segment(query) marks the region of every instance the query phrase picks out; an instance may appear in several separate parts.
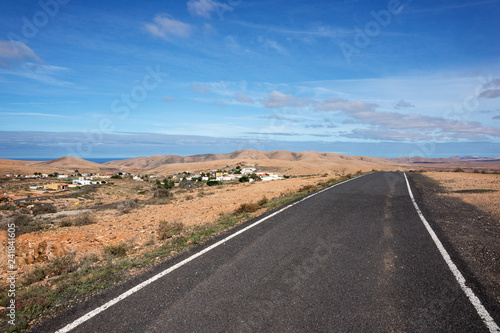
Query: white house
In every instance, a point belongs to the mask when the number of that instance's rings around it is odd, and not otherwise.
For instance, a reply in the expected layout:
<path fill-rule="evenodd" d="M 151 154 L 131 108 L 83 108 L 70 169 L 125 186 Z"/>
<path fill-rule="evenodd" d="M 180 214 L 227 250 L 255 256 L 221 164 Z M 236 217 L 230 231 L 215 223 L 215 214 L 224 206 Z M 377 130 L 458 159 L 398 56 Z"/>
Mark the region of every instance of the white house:
<path fill-rule="evenodd" d="M 261 178 L 262 181 L 266 181 L 281 180 L 285 178 L 281 177 L 277 176 L 279 175 L 270 174 L 269 175 L 263 176 Z"/>
<path fill-rule="evenodd" d="M 81 177 L 78 179 L 73 180 L 73 184 L 87 185 L 91 185 L 92 183 L 92 181 L 90 180 L 88 180 L 82 177 Z"/>
<path fill-rule="evenodd" d="M 62 175 L 58 175 L 58 178 L 68 178 L 68 175 L 60 174 Z"/>

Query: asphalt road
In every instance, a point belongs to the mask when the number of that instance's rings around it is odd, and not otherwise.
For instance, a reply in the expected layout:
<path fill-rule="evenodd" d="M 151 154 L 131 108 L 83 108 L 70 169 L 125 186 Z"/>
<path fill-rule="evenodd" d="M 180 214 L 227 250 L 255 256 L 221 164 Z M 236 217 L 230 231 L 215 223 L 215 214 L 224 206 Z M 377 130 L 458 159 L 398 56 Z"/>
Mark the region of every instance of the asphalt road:
<path fill-rule="evenodd" d="M 488 332 L 487 328 L 458 284 L 416 212 L 408 193 L 403 173 L 372 173 L 344 183 L 302 201 L 190 261 L 78 325 L 70 332 L 393 332 Z M 120 294 L 131 284 L 112 294 L 104 296 L 46 324 L 36 331 L 56 331 Z M 200 251 L 203 247 L 166 263 L 171 266 Z M 258 220 L 258 218 L 236 229 L 240 230 Z"/>

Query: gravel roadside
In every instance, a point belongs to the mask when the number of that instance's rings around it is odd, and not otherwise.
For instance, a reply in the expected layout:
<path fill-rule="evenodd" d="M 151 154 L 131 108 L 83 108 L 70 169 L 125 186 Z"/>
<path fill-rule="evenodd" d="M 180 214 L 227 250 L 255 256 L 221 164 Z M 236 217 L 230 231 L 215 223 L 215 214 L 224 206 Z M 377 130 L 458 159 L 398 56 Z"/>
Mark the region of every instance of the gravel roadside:
<path fill-rule="evenodd" d="M 478 295 L 496 322 L 500 322 L 500 225 L 497 218 L 491 214 L 463 201 L 459 198 L 446 195 L 447 191 L 436 180 L 419 173 L 408 173 L 412 185 L 415 189 L 414 194 L 421 209 L 449 253 L 453 260 L 464 275 L 469 285 Z"/>

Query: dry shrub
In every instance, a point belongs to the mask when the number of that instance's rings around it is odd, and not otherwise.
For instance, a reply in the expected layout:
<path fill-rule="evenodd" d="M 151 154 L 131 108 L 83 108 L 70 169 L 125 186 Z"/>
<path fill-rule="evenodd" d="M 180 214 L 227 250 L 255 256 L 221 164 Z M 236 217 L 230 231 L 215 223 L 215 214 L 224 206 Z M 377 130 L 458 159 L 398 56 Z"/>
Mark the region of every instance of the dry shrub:
<path fill-rule="evenodd" d="M 126 214 L 131 212 L 131 210 L 139 207 L 138 199 L 131 199 L 120 202 L 117 206 L 121 213 Z"/>
<path fill-rule="evenodd" d="M 305 192 L 309 193 L 314 191 L 315 190 L 315 186 L 311 185 L 306 185 L 302 186 L 299 190 L 299 192 Z"/>
<path fill-rule="evenodd" d="M 256 203 L 260 206 L 262 206 L 268 203 L 269 200 L 268 200 L 266 196 L 264 196 Z"/>
<path fill-rule="evenodd" d="M 180 222 L 173 222 L 173 223 L 166 221 L 160 221 L 159 223 L 158 234 L 158 238 L 159 240 L 163 240 L 171 238 L 175 235 L 182 233 L 184 229 L 184 225 Z"/>
<path fill-rule="evenodd" d="M 169 198 L 173 196 L 173 194 L 167 189 L 159 189 L 155 191 L 153 197 L 156 198 Z"/>
<path fill-rule="evenodd" d="M 107 246 L 106 245 L 103 249 L 103 253 L 108 256 L 111 257 L 124 257 L 127 253 L 129 249 L 129 247 L 125 242 L 121 242 L 123 243 L 114 244 Z"/>
<path fill-rule="evenodd" d="M 260 205 L 257 203 L 242 203 L 234 212 L 235 214 L 246 213 L 251 213 L 256 211 L 260 209 Z"/>
<path fill-rule="evenodd" d="M 90 214 L 84 214 L 78 216 L 73 219 L 73 225 L 76 226 L 81 226 L 86 225 L 93 224 L 97 223 L 95 216 L 94 216 Z"/>
<path fill-rule="evenodd" d="M 13 211 L 17 210 L 18 207 L 13 203 L 9 202 L 5 202 L 0 204 L 0 210 L 7 211 Z"/>
<path fill-rule="evenodd" d="M 42 204 L 36 204 L 32 209 L 33 214 L 36 215 L 51 213 L 55 213 L 57 212 L 57 208 L 52 204 L 46 203 Z"/>

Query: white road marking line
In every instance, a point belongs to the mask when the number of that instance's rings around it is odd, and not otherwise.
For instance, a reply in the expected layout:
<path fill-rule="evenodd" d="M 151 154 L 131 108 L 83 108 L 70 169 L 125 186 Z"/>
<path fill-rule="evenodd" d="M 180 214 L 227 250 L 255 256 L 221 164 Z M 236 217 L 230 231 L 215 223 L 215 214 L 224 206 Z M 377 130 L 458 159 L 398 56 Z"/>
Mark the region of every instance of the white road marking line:
<path fill-rule="evenodd" d="M 491 333 L 496 333 L 500 332 L 500 328 L 483 305 L 480 300 L 471 289 L 466 284 L 466 280 L 452 260 L 448 253 L 435 233 L 423 215 L 416 202 L 412 193 L 406 173 L 404 173 L 409 194 L 415 208 L 420 218 L 448 266 L 452 272 L 455 278 L 464 292 Z"/>
<path fill-rule="evenodd" d="M 89 312 L 71 323 L 60 329 L 55 333 L 64 333 L 68 332 L 117 303 L 140 290 L 150 284 L 204 254 L 233 238 L 271 218 L 291 207 L 316 195 L 339 185 L 344 184 L 352 180 L 360 178 L 365 175 L 362 175 L 333 185 L 305 197 L 300 200 L 285 207 L 265 217 L 219 241 L 199 252 L 189 257 L 152 277 L 118 296 L 99 307 Z"/>

